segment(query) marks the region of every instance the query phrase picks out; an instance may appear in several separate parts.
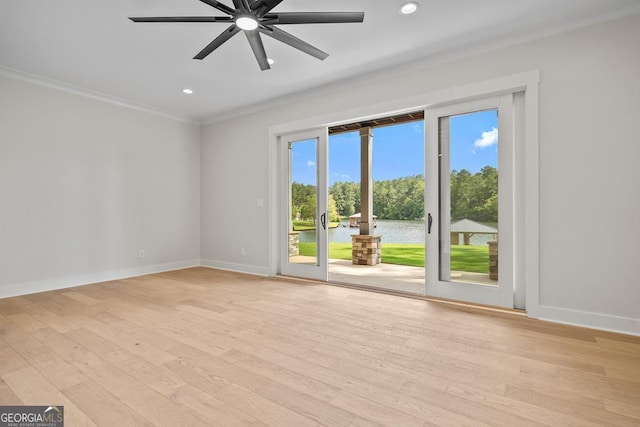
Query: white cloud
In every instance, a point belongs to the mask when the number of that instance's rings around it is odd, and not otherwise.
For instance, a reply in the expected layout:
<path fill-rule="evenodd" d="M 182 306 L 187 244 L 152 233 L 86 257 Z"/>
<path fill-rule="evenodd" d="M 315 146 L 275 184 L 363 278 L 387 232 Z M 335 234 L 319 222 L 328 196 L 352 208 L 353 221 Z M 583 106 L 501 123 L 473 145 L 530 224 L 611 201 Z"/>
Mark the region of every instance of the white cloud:
<path fill-rule="evenodd" d="M 482 132 L 481 138 L 475 140 L 474 145 L 477 148 L 485 148 L 494 145 L 498 142 L 498 129 L 494 127 L 491 131 Z"/>
<path fill-rule="evenodd" d="M 347 174 L 341 174 L 340 177 L 342 179 L 350 179 L 350 176 Z"/>
<path fill-rule="evenodd" d="M 315 167 L 316 163 L 314 161 L 310 160 L 307 161 L 307 165 L 310 169 L 311 168 Z"/>

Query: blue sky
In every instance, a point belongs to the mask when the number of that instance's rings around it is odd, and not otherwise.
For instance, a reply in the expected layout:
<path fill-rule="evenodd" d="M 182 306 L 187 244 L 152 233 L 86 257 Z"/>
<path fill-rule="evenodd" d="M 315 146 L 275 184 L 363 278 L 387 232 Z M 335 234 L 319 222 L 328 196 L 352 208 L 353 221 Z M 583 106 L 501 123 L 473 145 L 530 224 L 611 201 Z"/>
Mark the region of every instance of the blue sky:
<path fill-rule="evenodd" d="M 451 137 L 451 170 L 457 170 L 466 169 L 472 173 L 478 172 L 487 165 L 497 168 L 498 130 L 498 121 L 497 110 L 488 110 L 470 114 L 455 116 L 450 119 Z"/>
<path fill-rule="evenodd" d="M 418 121 L 399 125 L 375 128 L 373 134 L 373 178 L 377 181 L 424 174 L 424 122 Z M 451 117 L 451 169 L 466 169 L 473 173 L 480 171 L 486 165 L 497 167 L 497 111 L 492 110 Z M 338 181 L 360 182 L 359 153 L 360 140 L 358 131 L 329 136 L 329 186 Z M 294 163 L 292 181 L 307 184 L 315 183 L 316 163 L 315 144 L 310 143 L 294 144 L 292 155 Z"/>

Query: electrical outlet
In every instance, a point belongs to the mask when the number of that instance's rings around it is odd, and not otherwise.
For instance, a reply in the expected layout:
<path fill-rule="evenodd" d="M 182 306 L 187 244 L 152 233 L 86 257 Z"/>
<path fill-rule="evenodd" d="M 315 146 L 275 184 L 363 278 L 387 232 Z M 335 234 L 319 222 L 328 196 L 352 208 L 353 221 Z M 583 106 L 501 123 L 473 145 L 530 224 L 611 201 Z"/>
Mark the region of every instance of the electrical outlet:
<path fill-rule="evenodd" d="M 145 252 L 144 250 L 140 250 L 139 253 L 139 258 L 144 258 L 145 256 Z"/>
<path fill-rule="evenodd" d="M 246 252 L 245 248 L 241 248 L 240 251 L 242 256 L 246 256 Z"/>

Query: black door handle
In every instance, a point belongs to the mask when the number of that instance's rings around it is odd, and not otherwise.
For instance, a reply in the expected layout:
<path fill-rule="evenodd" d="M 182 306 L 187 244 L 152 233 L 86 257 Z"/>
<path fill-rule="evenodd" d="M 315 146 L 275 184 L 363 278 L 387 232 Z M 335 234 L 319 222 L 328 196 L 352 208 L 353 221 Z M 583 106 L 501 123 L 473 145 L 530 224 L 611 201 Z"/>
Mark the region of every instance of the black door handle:
<path fill-rule="evenodd" d="M 325 229 L 326 231 L 326 213 L 323 213 L 320 218 L 321 220 L 321 224 L 324 230 Z"/>
<path fill-rule="evenodd" d="M 432 233 L 431 232 L 431 229 L 433 221 L 432 215 L 429 212 L 427 217 L 428 221 L 428 234 Z"/>

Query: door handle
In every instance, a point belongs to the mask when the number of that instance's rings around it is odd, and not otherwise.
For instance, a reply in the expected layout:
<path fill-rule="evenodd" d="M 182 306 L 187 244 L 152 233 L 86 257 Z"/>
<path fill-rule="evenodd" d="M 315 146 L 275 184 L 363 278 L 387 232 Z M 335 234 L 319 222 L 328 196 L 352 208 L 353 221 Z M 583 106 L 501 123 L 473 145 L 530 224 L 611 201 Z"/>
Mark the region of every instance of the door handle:
<path fill-rule="evenodd" d="M 320 218 L 321 220 L 321 224 L 324 230 L 325 229 L 326 231 L 326 213 L 323 213 Z"/>
<path fill-rule="evenodd" d="M 429 212 L 427 217 L 428 221 L 428 234 L 432 233 L 431 232 L 431 229 L 433 221 L 432 215 Z"/>

